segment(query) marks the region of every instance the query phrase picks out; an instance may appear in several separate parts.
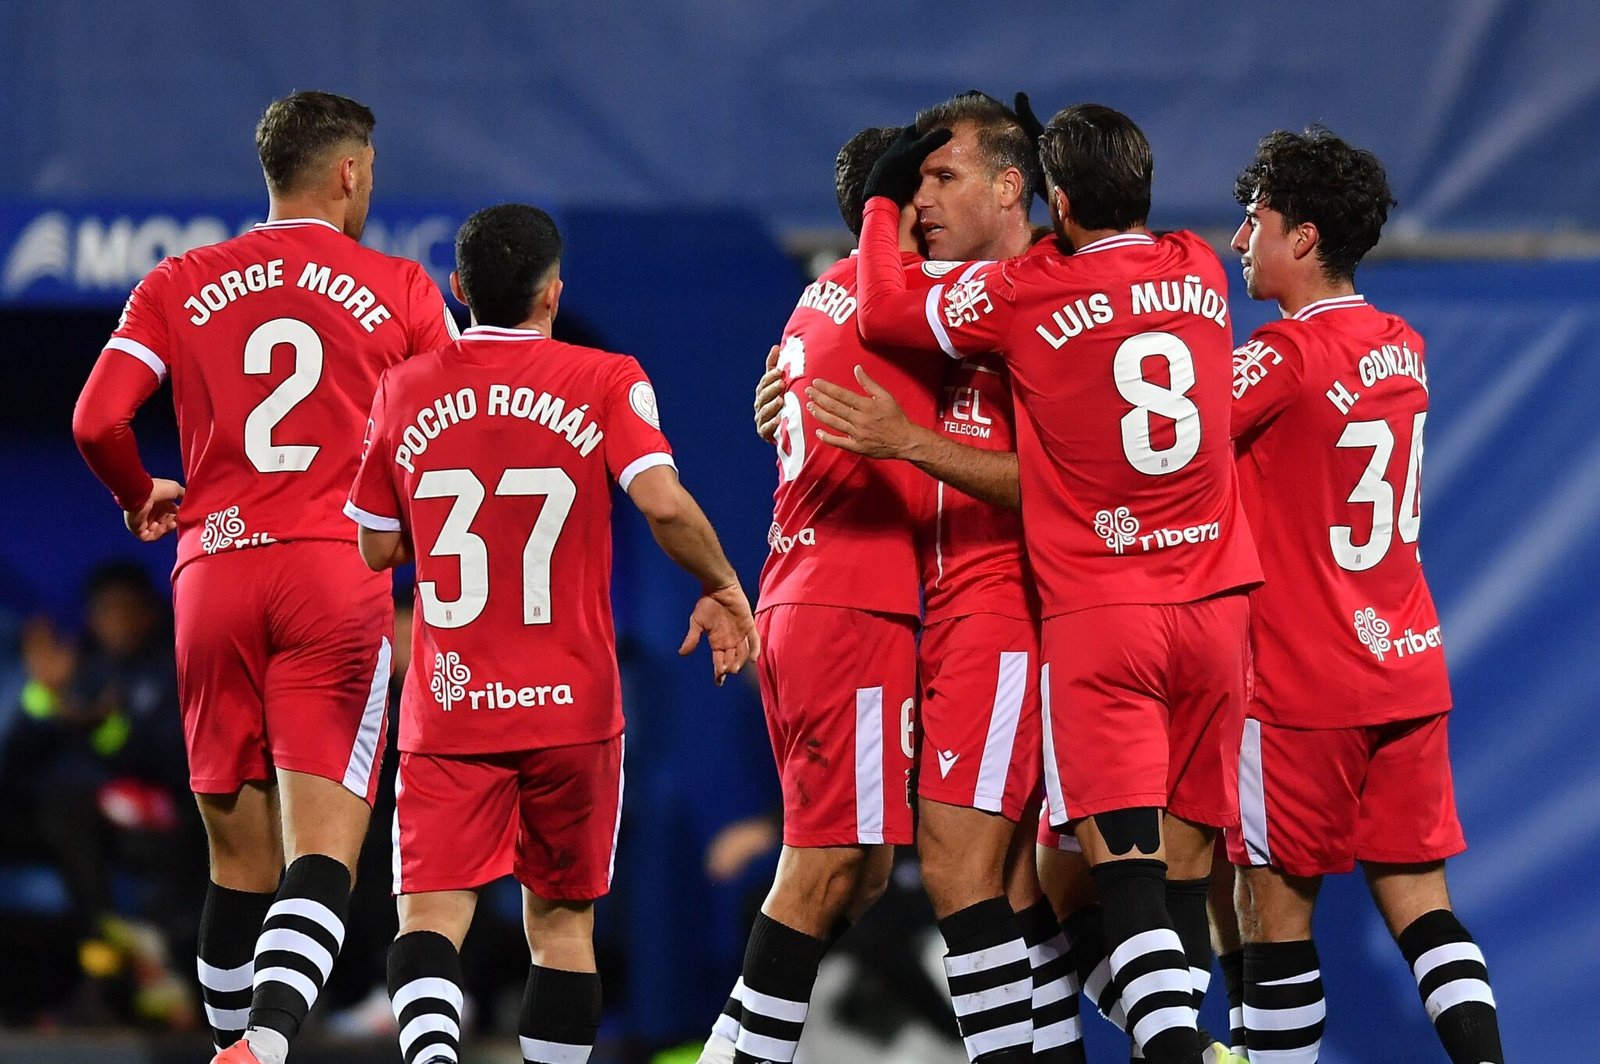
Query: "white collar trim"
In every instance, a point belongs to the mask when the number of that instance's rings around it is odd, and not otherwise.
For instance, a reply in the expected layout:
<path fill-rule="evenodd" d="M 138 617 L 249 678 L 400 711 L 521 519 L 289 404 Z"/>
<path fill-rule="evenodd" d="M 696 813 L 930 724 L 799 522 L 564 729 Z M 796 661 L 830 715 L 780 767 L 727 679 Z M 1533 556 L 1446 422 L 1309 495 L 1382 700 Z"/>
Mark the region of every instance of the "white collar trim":
<path fill-rule="evenodd" d="M 1157 242 L 1149 234 L 1133 233 L 1121 233 L 1093 241 L 1089 244 L 1077 249 L 1076 254 L 1082 254 L 1098 252 L 1127 246 L 1144 245 L 1151 245 Z"/>
<path fill-rule="evenodd" d="M 1305 320 L 1330 310 L 1350 309 L 1366 305 L 1366 301 L 1360 293 L 1353 295 L 1334 297 L 1316 301 L 1303 307 L 1291 317 L 1296 320 Z"/>
<path fill-rule="evenodd" d="M 500 327 L 478 325 L 470 327 L 461 333 L 460 340 L 478 340 L 503 342 L 547 339 L 545 335 L 537 330 Z"/>

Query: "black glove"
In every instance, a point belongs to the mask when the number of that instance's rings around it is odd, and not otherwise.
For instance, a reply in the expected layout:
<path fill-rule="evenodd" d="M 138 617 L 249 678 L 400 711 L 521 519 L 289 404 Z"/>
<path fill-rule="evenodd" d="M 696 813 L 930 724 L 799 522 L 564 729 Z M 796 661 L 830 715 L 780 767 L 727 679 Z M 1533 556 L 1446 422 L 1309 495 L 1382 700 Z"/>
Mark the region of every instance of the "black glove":
<path fill-rule="evenodd" d="M 1017 92 L 1014 99 L 1014 111 L 1019 123 L 1030 139 L 1037 141 L 1042 135 L 1044 127 L 1033 111 L 1027 93 Z"/>
<path fill-rule="evenodd" d="M 869 174 L 864 187 L 864 199 L 885 195 L 901 206 L 908 203 L 915 194 L 921 182 L 920 167 L 928 156 L 951 139 L 954 133 L 948 129 L 937 129 L 919 136 L 914 125 L 904 127 L 896 139 L 890 143 Z"/>

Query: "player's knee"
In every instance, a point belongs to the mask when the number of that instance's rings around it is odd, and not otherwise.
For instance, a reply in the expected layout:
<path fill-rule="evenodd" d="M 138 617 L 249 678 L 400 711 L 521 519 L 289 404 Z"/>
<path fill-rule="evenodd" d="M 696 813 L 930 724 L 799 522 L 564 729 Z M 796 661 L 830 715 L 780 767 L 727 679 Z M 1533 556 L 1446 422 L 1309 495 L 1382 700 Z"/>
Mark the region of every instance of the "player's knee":
<path fill-rule="evenodd" d="M 1161 810 L 1155 807 L 1134 807 L 1095 814 L 1092 819 L 1110 853 L 1115 857 L 1126 857 L 1133 853 L 1154 854 L 1161 849 Z"/>

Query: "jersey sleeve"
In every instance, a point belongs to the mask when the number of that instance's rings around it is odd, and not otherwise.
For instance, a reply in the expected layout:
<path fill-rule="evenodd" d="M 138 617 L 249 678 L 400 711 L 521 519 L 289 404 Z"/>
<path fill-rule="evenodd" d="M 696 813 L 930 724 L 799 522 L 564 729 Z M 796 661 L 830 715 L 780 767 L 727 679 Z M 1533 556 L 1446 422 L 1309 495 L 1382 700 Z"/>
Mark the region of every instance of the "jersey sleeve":
<path fill-rule="evenodd" d="M 607 469 L 625 492 L 635 476 L 647 469 L 661 465 L 676 467 L 670 446 L 661 429 L 656 397 L 650 381 L 637 361 L 629 356 L 621 359 L 607 395 L 603 444 Z"/>
<path fill-rule="evenodd" d="M 459 337 L 459 329 L 438 288 L 420 265 L 410 262 L 409 297 L 410 318 L 408 322 L 410 341 L 408 358 L 449 344 Z"/>
<path fill-rule="evenodd" d="M 153 483 L 142 462 L 130 424 L 137 410 L 153 395 L 167 375 L 170 364 L 171 349 L 162 297 L 174 260 L 168 259 L 159 264 L 130 294 L 112 337 L 108 340 L 77 401 L 73 417 L 73 436 L 90 470 L 107 486 L 124 512 L 140 509 L 149 497 Z"/>
<path fill-rule="evenodd" d="M 952 358 L 998 350 L 1009 303 L 1009 286 L 1001 264 L 984 260 L 959 264 L 945 274 L 945 279 L 923 293 L 908 286 L 899 248 L 899 208 L 886 197 L 876 197 L 867 204 L 857 266 L 858 324 L 865 342 L 912 348 L 938 348 Z"/>
<path fill-rule="evenodd" d="M 388 423 L 386 379 L 380 381 L 366 427 L 361 461 L 344 510 L 345 514 L 362 527 L 379 532 L 399 532 L 403 530 L 403 510 L 398 487 L 394 479 L 394 452 Z"/>
<path fill-rule="evenodd" d="M 1286 331 L 1275 325 L 1267 325 L 1255 331 L 1248 342 L 1233 352 L 1232 435 L 1234 439 L 1246 437 L 1266 426 L 1292 403 L 1301 390 L 1304 373 L 1304 358 L 1297 344 Z"/>

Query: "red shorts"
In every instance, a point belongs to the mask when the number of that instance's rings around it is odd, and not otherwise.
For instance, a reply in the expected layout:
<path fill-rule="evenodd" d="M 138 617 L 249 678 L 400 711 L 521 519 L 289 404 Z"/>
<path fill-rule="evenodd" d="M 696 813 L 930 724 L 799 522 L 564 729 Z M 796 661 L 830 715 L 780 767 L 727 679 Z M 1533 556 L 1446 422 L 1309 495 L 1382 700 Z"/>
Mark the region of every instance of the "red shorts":
<path fill-rule="evenodd" d="M 1331 729 L 1291 729 L 1247 718 L 1239 760 L 1240 826 L 1226 833 L 1229 859 L 1237 865 L 1268 865 L 1298 877 L 1349 872 L 1357 861 L 1391 864 L 1417 864 L 1443 860 L 1467 849 L 1455 806 L 1447 736 L 1448 713 L 1433 716 L 1378 725 Z"/>
<path fill-rule="evenodd" d="M 1238 824 L 1237 772 L 1248 663 L 1245 594 L 1231 594 L 1176 605 L 1114 605 L 1090 608 L 1044 620 L 1042 629 L 1045 771 L 1050 825 L 1124 808 L 1155 806 L 1198 824 L 1220 827 Z"/>
<path fill-rule="evenodd" d="M 221 553 L 191 561 L 174 576 L 177 673 L 193 792 L 229 795 L 246 782 L 269 779 L 274 767 L 328 778 L 373 802 L 383 747 L 394 622 L 391 575 L 368 570 L 351 542 L 301 541 Z"/>
<path fill-rule="evenodd" d="M 1048 807 L 1041 810 L 1036 839 L 1037 845 L 1046 849 L 1082 854 L 1082 846 L 1071 831 L 1056 831 L 1050 826 Z"/>
<path fill-rule="evenodd" d="M 784 800 L 784 843 L 789 846 L 806 847 L 912 843 L 913 831 L 909 792 L 914 753 L 914 717 L 916 678 L 915 622 L 912 618 L 834 607 L 788 604 L 769 607 L 756 616 L 763 647 L 757 673 Z"/>
<path fill-rule="evenodd" d="M 624 737 L 620 735 L 606 741 L 497 754 L 450 756 L 402 752 L 397 776 L 394 833 L 394 893 L 405 894 L 474 889 L 509 873 L 540 898 L 556 901 L 588 901 L 608 893 L 612 876 L 622 800 Z"/>
<path fill-rule="evenodd" d="M 1016 823 L 1039 787 L 1042 768 L 1041 739 L 1037 682 L 1038 634 L 1035 622 L 990 614 L 977 614 L 938 622 L 923 628 L 919 657 L 922 692 L 920 711 L 924 754 L 918 765 L 917 793 L 924 799 L 1001 814 Z"/>

